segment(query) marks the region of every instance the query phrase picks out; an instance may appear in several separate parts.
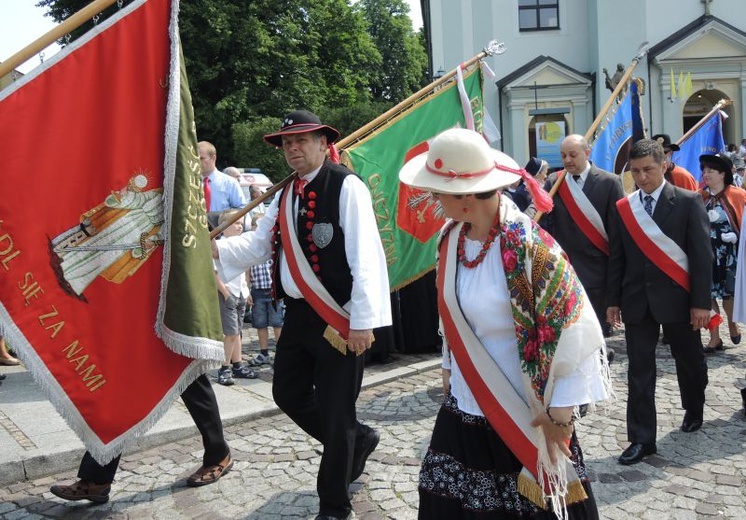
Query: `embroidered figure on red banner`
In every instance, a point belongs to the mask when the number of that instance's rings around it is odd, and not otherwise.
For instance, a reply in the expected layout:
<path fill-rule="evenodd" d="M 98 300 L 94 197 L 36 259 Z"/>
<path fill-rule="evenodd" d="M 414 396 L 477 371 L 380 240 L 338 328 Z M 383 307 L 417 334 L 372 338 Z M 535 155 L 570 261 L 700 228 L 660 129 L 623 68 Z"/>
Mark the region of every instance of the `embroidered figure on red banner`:
<path fill-rule="evenodd" d="M 110 194 L 103 203 L 83 214 L 80 223 L 52 239 L 50 245 L 52 252 L 52 265 L 64 290 L 83 299 L 82 293 L 99 275 L 112 283 L 121 283 L 135 272 L 147 259 L 155 248 L 163 243 L 160 228 L 164 221 L 162 188 L 144 190 L 148 183 L 147 176 L 140 174 L 131 178 L 127 186 Z"/>

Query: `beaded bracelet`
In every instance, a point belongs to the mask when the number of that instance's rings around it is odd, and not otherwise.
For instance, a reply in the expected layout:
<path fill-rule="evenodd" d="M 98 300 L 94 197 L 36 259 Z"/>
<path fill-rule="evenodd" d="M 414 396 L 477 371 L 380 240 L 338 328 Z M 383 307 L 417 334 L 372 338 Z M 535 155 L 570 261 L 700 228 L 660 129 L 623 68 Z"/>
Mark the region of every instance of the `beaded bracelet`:
<path fill-rule="evenodd" d="M 546 409 L 546 414 L 551 422 L 555 425 L 559 427 L 564 428 L 572 426 L 575 421 L 577 416 L 574 410 L 569 422 L 565 423 L 560 422 L 554 419 L 551 415 L 549 410 L 550 408 L 548 405 Z"/>

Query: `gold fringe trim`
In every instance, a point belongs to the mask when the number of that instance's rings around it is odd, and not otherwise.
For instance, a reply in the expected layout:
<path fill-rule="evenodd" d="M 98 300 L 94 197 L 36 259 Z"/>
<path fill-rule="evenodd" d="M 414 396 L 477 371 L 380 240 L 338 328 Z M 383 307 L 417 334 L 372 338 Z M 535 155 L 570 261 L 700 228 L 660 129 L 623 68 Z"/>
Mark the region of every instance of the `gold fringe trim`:
<path fill-rule="evenodd" d="M 347 341 L 343 339 L 339 333 L 335 329 L 328 325 L 325 330 L 323 336 L 331 345 L 343 355 L 347 355 L 348 347 Z M 356 353 L 357 356 L 363 355 L 364 351 L 361 351 Z"/>
<path fill-rule="evenodd" d="M 542 509 L 547 510 L 548 506 L 543 493 L 537 482 L 522 473 L 518 475 L 518 492 L 523 496 Z M 579 479 L 568 483 L 568 490 L 565 499 L 566 504 L 572 504 L 585 501 L 588 497 Z"/>
<path fill-rule="evenodd" d="M 347 343 L 339 334 L 335 329 L 328 325 L 325 330 L 323 336 L 331 345 L 343 355 L 346 355 L 347 351 Z"/>
<path fill-rule="evenodd" d="M 518 492 L 530 501 L 539 507 L 545 510 L 547 509 L 547 504 L 541 489 L 536 481 L 522 473 L 520 473 L 518 477 Z"/>
<path fill-rule="evenodd" d="M 588 496 L 580 481 L 581 480 L 574 480 L 568 484 L 568 491 L 566 497 L 566 504 L 572 504 L 584 501 L 588 499 Z"/>

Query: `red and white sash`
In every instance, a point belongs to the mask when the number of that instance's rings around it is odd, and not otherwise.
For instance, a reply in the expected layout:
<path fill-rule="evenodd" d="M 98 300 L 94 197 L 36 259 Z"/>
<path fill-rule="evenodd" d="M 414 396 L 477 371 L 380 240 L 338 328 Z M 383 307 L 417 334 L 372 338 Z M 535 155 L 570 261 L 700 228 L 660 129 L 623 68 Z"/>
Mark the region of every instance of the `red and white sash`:
<path fill-rule="evenodd" d="M 641 191 L 638 190 L 616 202 L 617 207 L 623 223 L 637 245 L 647 258 L 669 277 L 686 290 L 690 291 L 689 263 L 687 255 L 676 242 L 664 234 L 652 217 L 645 211 L 641 198 Z"/>
<path fill-rule="evenodd" d="M 281 233 L 282 246 L 293 280 L 297 285 L 304 298 L 313 309 L 344 340 L 348 339 L 350 327 L 350 314 L 336 302 L 316 276 L 303 252 L 298 240 L 292 201 L 293 190 L 286 187 L 283 191 L 278 216 Z"/>
<path fill-rule="evenodd" d="M 539 493 L 538 498 L 543 497 L 537 484 L 539 480 L 548 483 L 547 479 L 538 479 L 540 452 L 537 428 L 531 426 L 533 414 L 530 406 L 518 393 L 498 365 L 483 346 L 467 322 L 458 303 L 455 284 L 458 261 L 456 253 L 459 232 L 461 223 L 454 227 L 441 244 L 437 274 L 438 306 L 447 342 L 470 389 L 485 416 L 503 441 L 524 466 L 519 479 L 529 479 Z M 564 460 L 568 489 L 574 481 L 579 486 L 577 474 L 569 459 Z M 544 507 L 535 494 L 527 498 Z M 554 490 L 544 489 L 545 495 L 551 495 Z M 541 440 L 542 450 L 546 451 L 545 443 Z"/>
<path fill-rule="evenodd" d="M 584 235 L 601 251 L 607 255 L 609 254 L 608 236 L 604 227 L 602 218 L 598 212 L 583 192 L 580 186 L 570 178 L 568 180 L 568 174 L 564 171 L 565 179 L 560 184 L 558 193 L 569 213 Z"/>

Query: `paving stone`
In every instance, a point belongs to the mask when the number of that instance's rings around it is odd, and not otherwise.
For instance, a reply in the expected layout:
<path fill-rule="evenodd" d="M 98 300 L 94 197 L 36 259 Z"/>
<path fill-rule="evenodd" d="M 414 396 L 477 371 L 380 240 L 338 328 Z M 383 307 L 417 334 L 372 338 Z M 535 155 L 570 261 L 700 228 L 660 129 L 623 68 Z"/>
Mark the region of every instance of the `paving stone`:
<path fill-rule="evenodd" d="M 625 424 L 627 351 L 619 334 L 609 341 L 618 354 L 611 371 L 618 399 L 601 405 L 577 425 L 601 518 L 609 520 L 646 519 L 656 520 L 701 518 L 746 519 L 744 428 L 740 412 L 740 395 L 732 390 L 732 382 L 742 377 L 746 349 L 735 349 L 726 356 L 709 357 L 710 377 L 703 430 L 687 435 L 678 430 L 683 416 L 673 362 L 668 349 L 659 348 L 656 399 L 658 418 L 657 454 L 634 466 L 620 466 L 616 460 L 628 443 Z M 14 513 L 18 518 L 125 519 L 151 518 L 161 520 L 242 518 L 272 520 L 313 518 L 319 509 L 315 489 L 321 446 L 281 414 L 227 425 L 224 429 L 236 461 L 235 468 L 215 485 L 198 488 L 186 488 L 184 481 L 199 465 L 203 449 L 199 436 L 171 442 L 167 446 L 124 455 L 109 503 L 99 506 L 84 503 L 66 504 L 47 492 L 50 485 L 59 481 L 73 482 L 76 474 L 70 471 L 0 487 L 0 519 Z M 439 368 L 412 372 L 398 379 L 363 389 L 358 402 L 359 419 L 380 431 L 381 443 L 369 459 L 364 475 L 351 486 L 353 505 L 359 520 L 417 519 L 419 465 L 429 443 L 434 421 L 442 400 Z"/>

